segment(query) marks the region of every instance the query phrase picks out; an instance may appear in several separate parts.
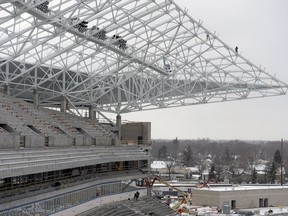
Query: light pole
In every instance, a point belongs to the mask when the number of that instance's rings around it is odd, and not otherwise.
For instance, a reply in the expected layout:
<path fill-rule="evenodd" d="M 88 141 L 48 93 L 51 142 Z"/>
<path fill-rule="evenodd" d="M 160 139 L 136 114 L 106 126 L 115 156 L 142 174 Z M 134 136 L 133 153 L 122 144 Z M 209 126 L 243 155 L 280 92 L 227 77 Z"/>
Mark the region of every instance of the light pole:
<path fill-rule="evenodd" d="M 281 140 L 281 164 L 280 162 L 281 169 L 280 170 L 281 174 L 280 179 L 281 185 L 283 185 L 283 137 Z"/>
<path fill-rule="evenodd" d="M 150 184 L 150 180 L 151 170 L 150 171 L 151 165 L 151 161 L 149 148 L 147 148 L 148 159 L 148 163 L 147 178 L 146 184 L 147 190 L 147 196 L 150 196 L 151 194 Z M 148 186 L 147 184 L 148 181 Z"/>

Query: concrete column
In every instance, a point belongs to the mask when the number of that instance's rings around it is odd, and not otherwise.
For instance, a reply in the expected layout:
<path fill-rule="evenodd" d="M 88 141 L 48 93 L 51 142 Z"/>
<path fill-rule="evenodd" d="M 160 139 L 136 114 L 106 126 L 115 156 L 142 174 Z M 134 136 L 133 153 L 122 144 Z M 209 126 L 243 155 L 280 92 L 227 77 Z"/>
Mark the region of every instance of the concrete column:
<path fill-rule="evenodd" d="M 143 122 L 142 129 L 143 144 L 146 145 L 151 144 L 151 123 L 149 122 Z"/>
<path fill-rule="evenodd" d="M 118 131 L 118 138 L 121 143 L 121 135 L 122 137 L 121 132 L 121 115 L 118 114 L 116 117 L 116 124 Z"/>
<path fill-rule="evenodd" d="M 38 89 L 36 88 L 34 89 L 33 90 L 33 104 L 37 106 L 38 109 L 39 102 Z"/>
<path fill-rule="evenodd" d="M 92 121 L 93 120 L 96 118 L 96 112 L 94 110 L 95 107 L 93 106 L 89 106 L 89 117 Z"/>
<path fill-rule="evenodd" d="M 4 94 L 9 95 L 10 95 L 10 86 L 8 85 L 4 85 L 4 92 L 3 90 Z"/>
<path fill-rule="evenodd" d="M 66 113 L 67 107 L 67 102 L 65 97 L 63 95 L 61 102 L 61 109 L 60 107 L 61 112 L 62 112 Z"/>

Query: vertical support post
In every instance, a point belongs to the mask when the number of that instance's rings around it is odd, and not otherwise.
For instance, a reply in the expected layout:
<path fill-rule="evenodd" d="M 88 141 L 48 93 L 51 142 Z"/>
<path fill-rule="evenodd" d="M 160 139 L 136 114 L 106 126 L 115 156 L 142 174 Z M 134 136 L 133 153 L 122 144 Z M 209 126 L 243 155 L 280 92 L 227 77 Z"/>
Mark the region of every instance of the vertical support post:
<path fill-rule="evenodd" d="M 151 190 L 150 186 L 151 182 L 150 181 L 150 177 L 151 173 L 150 175 L 151 169 L 150 171 L 151 165 L 151 160 L 150 156 L 151 150 L 150 152 L 148 147 L 147 150 L 148 158 L 148 162 L 147 169 L 148 167 L 147 172 L 147 182 L 150 184 L 146 185 L 147 189 L 147 196 L 151 196 Z"/>
<path fill-rule="evenodd" d="M 4 92 L 3 90 L 4 94 L 9 95 L 10 95 L 10 86 L 7 84 L 5 84 L 4 87 Z"/>
<path fill-rule="evenodd" d="M 14 148 L 16 149 L 17 148 L 16 145 L 16 140 L 15 129 L 13 129 L 13 138 Z"/>
<path fill-rule="evenodd" d="M 92 121 L 93 120 L 96 118 L 96 112 L 94 110 L 95 107 L 91 105 L 90 107 L 89 105 L 89 117 Z"/>
<path fill-rule="evenodd" d="M 121 116 L 119 113 L 116 117 L 116 124 L 118 131 L 118 138 L 121 143 L 121 135 L 122 137 L 121 130 Z"/>
<path fill-rule="evenodd" d="M 61 111 L 62 112 L 66 113 L 67 107 L 67 103 L 66 98 L 67 97 L 63 96 L 61 102 L 61 109 L 60 107 Z"/>
<path fill-rule="evenodd" d="M 283 185 L 283 137 L 281 140 L 281 176 L 280 177 L 281 185 Z"/>
<path fill-rule="evenodd" d="M 36 87 L 34 90 L 33 88 L 33 104 L 36 105 L 37 109 L 39 104 L 39 99 L 38 90 Z"/>

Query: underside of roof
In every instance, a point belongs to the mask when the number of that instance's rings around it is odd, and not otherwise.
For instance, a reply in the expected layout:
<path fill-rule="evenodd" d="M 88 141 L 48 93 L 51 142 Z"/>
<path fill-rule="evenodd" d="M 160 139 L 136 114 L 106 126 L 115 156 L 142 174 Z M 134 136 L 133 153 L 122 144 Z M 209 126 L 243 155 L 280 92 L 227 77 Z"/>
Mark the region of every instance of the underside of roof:
<path fill-rule="evenodd" d="M 235 100 L 271 96 L 282 95 L 287 92 L 287 85 L 254 64 L 240 54 L 237 49 L 232 48 L 207 29 L 171 0 L 54 0 L 50 1 L 40 0 L 20 0 L 6 1 L 0 0 L 0 89 L 10 88 L 10 95 L 32 101 L 33 97 L 33 91 L 37 90 L 39 97 L 39 104 L 45 106 L 58 106 L 64 98 L 74 108 L 93 106 L 98 111 L 121 113 L 137 111 Z"/>

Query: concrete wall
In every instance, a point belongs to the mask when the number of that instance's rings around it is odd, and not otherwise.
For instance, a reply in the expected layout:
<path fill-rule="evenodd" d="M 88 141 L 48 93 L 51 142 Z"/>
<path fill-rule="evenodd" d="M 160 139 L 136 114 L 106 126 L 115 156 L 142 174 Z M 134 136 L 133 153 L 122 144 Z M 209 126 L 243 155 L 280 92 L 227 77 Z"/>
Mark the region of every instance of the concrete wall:
<path fill-rule="evenodd" d="M 268 206 L 287 206 L 288 204 L 287 193 L 288 195 L 288 187 L 274 187 L 272 186 L 268 188 L 260 188 L 260 185 L 258 189 L 252 188 L 247 187 L 242 190 L 236 190 L 238 189 L 233 190 L 229 189 L 230 190 L 225 191 L 225 189 L 219 191 L 206 189 L 197 189 L 193 190 L 193 205 L 205 205 L 217 207 L 221 209 L 223 208 L 223 202 L 227 202 L 231 205 L 231 201 L 234 200 L 236 201 L 236 208 L 250 208 L 259 207 L 259 199 L 268 199 Z"/>
<path fill-rule="evenodd" d="M 205 205 L 217 207 L 222 208 L 222 203 L 220 206 L 219 203 L 219 192 L 217 191 L 212 191 L 204 189 L 194 189 L 192 195 L 193 193 L 192 203 L 193 205 L 197 205 L 201 206 Z"/>
<path fill-rule="evenodd" d="M 128 123 L 121 125 L 121 130 L 122 136 L 121 140 L 122 140 L 128 144 L 130 142 L 134 144 L 141 144 L 138 142 L 138 138 L 141 137 L 142 137 L 143 143 L 144 144 L 151 141 L 151 123 L 149 122 L 131 122 L 133 123 Z"/>
<path fill-rule="evenodd" d="M 81 136 L 81 135 L 74 138 L 70 137 L 67 135 L 55 135 L 53 136 L 49 136 L 48 139 L 48 146 L 51 147 L 61 147 L 74 146 L 74 144 L 77 146 L 89 146 L 93 144 L 92 142 L 92 138 L 89 136 Z M 1 135 L 0 138 L 0 149 L 8 149 L 19 148 L 20 146 L 20 135 L 7 134 L 5 135 Z M 24 137 L 25 141 L 25 147 L 29 148 L 33 148 L 44 147 L 45 145 L 45 138 L 41 136 L 37 136 L 27 135 Z M 99 137 L 97 138 L 96 139 L 96 145 L 99 146 L 109 146 L 113 144 L 112 142 L 112 138 L 103 137 Z"/>
<path fill-rule="evenodd" d="M 113 145 L 112 144 L 112 139 L 111 138 L 101 137 L 97 137 L 96 140 L 96 146 L 104 146 L 102 145 L 107 146 Z"/>
<path fill-rule="evenodd" d="M 0 148 L 4 149 L 7 148 L 12 149 L 16 148 L 20 148 L 20 136 L 18 135 L 9 134 L 7 135 L 1 135 L 0 138 Z M 25 147 L 30 148 L 44 147 L 45 143 L 44 138 L 45 137 L 39 136 L 26 135 L 24 138 L 25 142 Z"/>
<path fill-rule="evenodd" d="M 92 145 L 92 137 L 88 136 L 84 136 L 83 139 L 83 144 L 84 146 L 88 146 Z"/>
<path fill-rule="evenodd" d="M 31 148 L 38 147 L 44 147 L 45 145 L 45 141 L 44 137 L 43 137 L 39 135 L 38 136 L 26 135 L 24 139 L 25 139 L 25 147 Z"/>
<path fill-rule="evenodd" d="M 9 149 L 14 148 L 20 147 L 19 146 L 19 137 L 18 135 L 18 139 L 16 139 L 16 137 L 15 136 L 15 142 L 16 140 L 18 140 L 17 144 L 16 141 L 15 143 L 14 140 L 14 136 L 12 135 L 1 135 L 0 138 L 0 148 L 2 149 L 11 148 Z"/>
<path fill-rule="evenodd" d="M 53 147 L 59 146 L 62 147 L 69 146 L 69 137 L 65 135 L 59 135 L 57 136 L 49 136 L 48 146 Z"/>
<path fill-rule="evenodd" d="M 83 136 L 79 135 L 81 136 L 76 136 L 74 139 L 76 140 L 74 141 L 76 146 L 83 146 L 84 144 L 84 140 Z"/>

